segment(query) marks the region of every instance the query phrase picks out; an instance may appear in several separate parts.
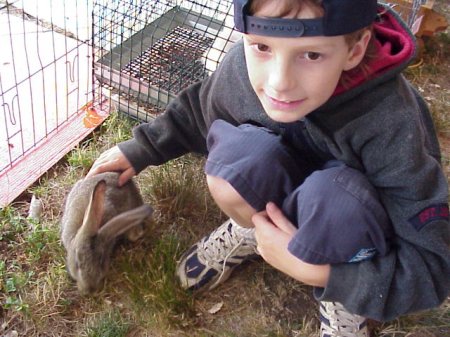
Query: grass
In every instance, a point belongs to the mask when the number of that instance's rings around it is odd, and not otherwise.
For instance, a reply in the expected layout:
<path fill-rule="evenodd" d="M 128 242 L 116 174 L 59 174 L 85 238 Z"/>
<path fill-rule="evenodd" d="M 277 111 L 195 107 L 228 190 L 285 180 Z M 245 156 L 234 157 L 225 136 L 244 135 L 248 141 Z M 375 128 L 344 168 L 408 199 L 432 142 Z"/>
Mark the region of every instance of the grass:
<path fill-rule="evenodd" d="M 178 238 L 168 233 L 166 233 L 157 239 L 152 241 L 152 246 L 148 245 L 145 249 L 135 251 L 132 247 L 119 261 L 115 271 L 121 275 L 125 281 L 119 281 L 119 288 L 127 293 L 132 305 L 140 314 L 140 316 L 150 313 L 151 321 L 155 321 L 155 313 L 162 317 L 156 319 L 159 325 L 170 325 L 187 324 L 187 319 L 193 314 L 193 300 L 191 295 L 180 288 L 173 276 L 175 274 L 176 258 L 181 252 Z M 180 316 L 184 316 L 182 322 L 177 318 Z"/>
<path fill-rule="evenodd" d="M 439 33 L 433 38 L 426 38 L 422 53 L 418 59 L 416 64 L 406 70 L 406 75 L 411 82 L 416 86 L 429 105 L 436 128 L 441 133 L 448 133 L 450 130 L 450 102 L 448 98 L 449 94 L 448 90 L 449 86 L 448 71 L 448 63 L 441 61 L 450 59 L 450 36 L 448 31 Z"/>
<path fill-rule="evenodd" d="M 87 337 L 126 337 L 129 332 L 131 327 L 131 323 L 125 318 L 121 316 L 120 312 L 116 311 L 112 311 L 104 314 L 98 318 L 92 325 L 87 328 L 86 333 Z"/>
<path fill-rule="evenodd" d="M 0 211 L 0 336 L 13 336 L 13 332 L 28 336 L 83 336 L 87 337 L 130 336 L 191 336 L 195 337 L 274 336 L 317 336 L 317 304 L 311 296 L 311 288 L 300 284 L 279 273 L 266 264 L 257 262 L 244 265 L 220 290 L 194 296 L 182 290 L 178 285 L 174 276 L 176 261 L 187 247 L 219 224 L 224 218 L 208 194 L 202 169 L 204 159 L 190 155 L 142 172 L 136 179 L 146 202 L 154 205 L 155 214 L 144 238 L 135 243 L 124 243 L 115 250 L 110 272 L 102 291 L 90 297 L 79 296 L 75 285 L 67 276 L 64 259 L 65 253 L 59 241 L 59 220 L 65 195 L 76 180 L 83 176 L 100 153 L 131 136 L 131 130 L 136 122 L 113 113 L 98 131 L 71 152 L 54 168 L 45 174 L 28 192 L 39 197 L 44 205 L 41 221 L 27 220 L 28 202 L 19 201 Z M 447 33 L 441 33 L 435 41 L 429 41 L 422 65 L 409 69 L 406 74 L 414 83 L 430 105 L 443 149 L 443 165 L 450 178 L 450 126 L 448 94 L 449 78 L 438 69 L 448 68 L 448 62 L 442 66 L 442 56 L 449 57 L 448 50 L 442 47 L 449 38 Z M 406 316 L 389 323 L 372 323 L 374 337 L 438 337 L 450 335 L 450 300 L 439 308 L 426 312 Z"/>

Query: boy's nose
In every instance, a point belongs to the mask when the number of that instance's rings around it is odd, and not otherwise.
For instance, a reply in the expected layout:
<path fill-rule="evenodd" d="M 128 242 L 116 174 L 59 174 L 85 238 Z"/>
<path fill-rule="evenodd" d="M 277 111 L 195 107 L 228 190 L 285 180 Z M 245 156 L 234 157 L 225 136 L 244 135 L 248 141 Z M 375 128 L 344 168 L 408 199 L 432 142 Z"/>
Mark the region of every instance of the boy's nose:
<path fill-rule="evenodd" d="M 269 72 L 268 81 L 269 86 L 277 93 L 282 93 L 287 92 L 291 90 L 295 87 L 296 83 L 295 73 L 294 73 L 292 68 L 290 67 L 289 63 L 283 60 L 278 60 L 273 63 Z"/>

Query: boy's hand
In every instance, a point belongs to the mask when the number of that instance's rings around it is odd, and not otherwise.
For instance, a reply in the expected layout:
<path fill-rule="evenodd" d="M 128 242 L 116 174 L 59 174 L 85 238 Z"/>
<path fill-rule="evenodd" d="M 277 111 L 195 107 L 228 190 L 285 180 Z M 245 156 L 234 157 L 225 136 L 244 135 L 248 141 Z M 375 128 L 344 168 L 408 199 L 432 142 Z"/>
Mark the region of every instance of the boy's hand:
<path fill-rule="evenodd" d="M 268 203 L 265 211 L 256 214 L 251 218 L 255 226 L 255 234 L 258 245 L 258 250 L 261 255 L 267 262 L 275 267 L 281 262 L 277 260 L 286 253 L 288 244 L 296 230 L 292 223 L 287 219 L 279 208 L 273 203 Z"/>
<path fill-rule="evenodd" d="M 313 286 L 325 287 L 328 281 L 330 270 L 330 265 L 315 265 L 304 262 L 290 253 L 288 250 L 288 244 L 297 230 L 295 226 L 287 219 L 279 208 L 273 203 L 266 204 L 266 211 L 260 212 L 253 216 L 252 220 L 255 226 L 255 233 L 257 244 L 257 248 L 264 260 L 277 269 L 297 280 Z"/>
<path fill-rule="evenodd" d="M 99 157 L 94 163 L 86 177 L 88 177 L 104 172 L 110 172 L 112 171 L 121 173 L 118 181 L 119 187 L 123 185 L 134 176 L 137 174 L 131 164 L 125 156 L 120 150 L 117 145 L 102 153 Z"/>

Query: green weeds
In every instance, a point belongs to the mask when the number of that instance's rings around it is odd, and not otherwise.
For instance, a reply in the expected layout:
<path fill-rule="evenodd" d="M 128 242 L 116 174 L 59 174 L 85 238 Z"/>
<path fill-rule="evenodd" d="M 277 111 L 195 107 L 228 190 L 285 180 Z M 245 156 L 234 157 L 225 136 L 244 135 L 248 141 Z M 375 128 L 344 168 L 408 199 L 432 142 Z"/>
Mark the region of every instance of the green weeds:
<path fill-rule="evenodd" d="M 2 310 L 25 314 L 30 314 L 30 307 L 25 298 L 29 289 L 33 287 L 40 271 L 46 264 L 55 259 L 55 257 L 61 254 L 59 243 L 58 235 L 53 229 L 47 228 L 36 222 L 30 219 L 25 218 L 16 208 L 9 206 L 0 210 L 0 297 Z"/>

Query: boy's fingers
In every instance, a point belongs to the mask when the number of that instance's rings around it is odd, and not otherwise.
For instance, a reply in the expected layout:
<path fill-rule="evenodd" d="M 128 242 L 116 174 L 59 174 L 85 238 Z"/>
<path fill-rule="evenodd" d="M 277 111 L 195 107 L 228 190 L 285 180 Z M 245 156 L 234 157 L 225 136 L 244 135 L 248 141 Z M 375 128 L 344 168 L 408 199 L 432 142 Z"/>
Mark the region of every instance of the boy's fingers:
<path fill-rule="evenodd" d="M 118 184 L 120 186 L 122 186 L 134 176 L 136 175 L 135 169 L 131 167 L 121 173 L 119 177 Z"/>
<path fill-rule="evenodd" d="M 90 177 L 97 174 L 105 172 L 120 172 L 119 183 L 118 181 L 119 187 L 126 183 L 129 179 L 135 175 L 136 173 L 134 169 L 126 157 L 125 157 L 117 146 L 115 146 L 104 152 L 99 156 L 92 166 L 86 177 Z"/>
<path fill-rule="evenodd" d="M 118 164 L 117 161 L 101 163 L 103 162 L 95 162 L 86 176 L 87 177 L 88 177 L 104 172 L 117 171 L 120 169 Z"/>
<path fill-rule="evenodd" d="M 262 211 L 257 213 L 252 216 L 252 222 L 254 223 L 255 227 L 259 227 L 268 226 L 274 227 L 266 211 Z"/>
<path fill-rule="evenodd" d="M 99 171 L 99 167 L 98 165 L 96 166 L 92 166 L 88 173 L 87 172 L 86 178 L 88 178 L 94 175 L 101 173 L 100 169 Z"/>
<path fill-rule="evenodd" d="M 252 221 L 255 227 L 255 238 L 258 244 L 257 246 L 257 250 L 260 255 L 263 255 L 263 251 L 261 251 L 260 243 L 263 242 L 265 237 L 273 237 L 273 231 L 278 230 L 271 221 L 268 217 L 266 211 L 256 213 L 256 214 L 252 216 Z"/>
<path fill-rule="evenodd" d="M 266 210 L 268 215 L 272 221 L 279 229 L 288 234 L 293 235 L 296 231 L 297 229 L 275 204 L 271 202 L 269 202 L 266 206 Z"/>

